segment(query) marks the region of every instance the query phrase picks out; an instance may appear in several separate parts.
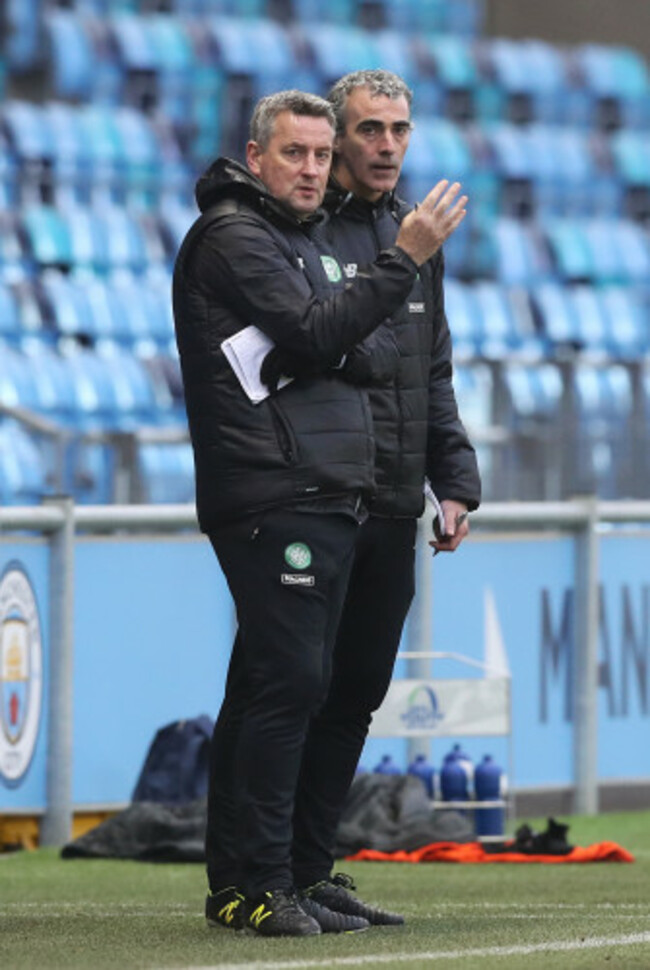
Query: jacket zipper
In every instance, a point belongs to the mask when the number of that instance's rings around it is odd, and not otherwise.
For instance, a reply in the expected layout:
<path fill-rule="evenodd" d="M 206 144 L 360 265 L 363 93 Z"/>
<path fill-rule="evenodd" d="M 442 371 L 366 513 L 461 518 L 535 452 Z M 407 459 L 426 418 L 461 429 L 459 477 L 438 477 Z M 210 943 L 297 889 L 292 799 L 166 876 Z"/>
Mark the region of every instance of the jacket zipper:
<path fill-rule="evenodd" d="M 272 419 L 280 449 L 285 460 L 290 463 L 294 460 L 295 454 L 291 435 L 287 425 L 287 421 L 280 408 L 274 400 L 270 397 L 269 404 Z"/>

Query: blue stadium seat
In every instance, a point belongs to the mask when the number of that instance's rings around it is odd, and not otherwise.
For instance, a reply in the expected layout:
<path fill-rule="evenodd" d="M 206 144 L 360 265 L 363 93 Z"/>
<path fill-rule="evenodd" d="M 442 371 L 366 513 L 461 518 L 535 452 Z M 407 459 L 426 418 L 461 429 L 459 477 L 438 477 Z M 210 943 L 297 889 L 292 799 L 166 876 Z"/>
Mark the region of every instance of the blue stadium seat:
<path fill-rule="evenodd" d="M 421 65 L 421 73 L 427 73 L 432 68 L 444 87 L 449 90 L 472 89 L 477 85 L 479 78 L 477 65 L 470 42 L 465 38 L 455 35 L 444 35 L 424 32 L 413 38 L 414 48 L 419 54 Z"/>
<path fill-rule="evenodd" d="M 633 396 L 630 372 L 623 365 L 613 364 L 598 367 L 580 363 L 574 370 L 574 386 L 578 421 L 577 450 L 576 458 L 583 475 L 583 484 L 597 493 L 600 497 L 612 499 L 621 496 L 621 487 L 628 477 L 630 468 L 635 462 L 635 444 L 630 433 L 630 423 L 633 405 Z"/>
<path fill-rule="evenodd" d="M 49 45 L 48 52 L 52 90 L 54 97 L 68 99 L 84 99 L 92 89 L 95 64 L 93 47 L 83 21 L 79 14 L 71 10 L 54 9 L 48 11 L 45 21 Z"/>
<path fill-rule="evenodd" d="M 457 280 L 447 274 L 444 284 L 445 310 L 453 341 L 454 351 L 454 357 L 457 361 L 470 360 L 479 355 L 484 336 L 482 317 L 472 287 Z"/>
<path fill-rule="evenodd" d="M 299 23 L 311 25 L 315 23 L 332 23 L 342 25 L 352 25 L 355 20 L 356 9 L 358 5 L 355 0 L 334 0 L 325 4 L 317 0 L 293 0 L 292 7 L 293 16 Z"/>
<path fill-rule="evenodd" d="M 70 234 L 66 221 L 57 210 L 50 206 L 44 205 L 33 205 L 23 210 L 22 221 L 27 236 L 29 247 L 29 254 L 39 268 L 50 266 L 68 268 L 72 266 L 73 256 Z"/>
<path fill-rule="evenodd" d="M 18 165 L 16 157 L 10 147 L 8 138 L 5 132 L 0 129 L 0 210 L 12 209 L 16 206 L 18 197 Z"/>
<path fill-rule="evenodd" d="M 313 65 L 322 86 L 329 86 L 345 73 L 361 69 L 379 68 L 383 66 L 381 52 L 374 42 L 374 35 L 370 32 L 354 26 L 341 26 L 337 24 L 323 23 L 315 30 L 304 33 L 304 39 L 310 50 L 313 60 Z"/>
<path fill-rule="evenodd" d="M 482 48 L 497 82 L 505 93 L 507 100 L 507 116 L 514 121 L 562 123 L 577 120 L 574 103 L 579 96 L 569 83 L 568 71 L 564 56 L 554 45 L 540 41 L 498 38 L 485 41 Z"/>
<path fill-rule="evenodd" d="M 38 503 L 49 490 L 47 475 L 42 456 L 35 441 L 23 427 L 14 421 L 3 418 L 0 422 L 0 502 L 5 505 L 26 505 Z"/>
<path fill-rule="evenodd" d="M 510 394 L 512 406 L 516 416 L 525 419 L 533 417 L 546 419 L 558 417 L 563 391 L 562 377 L 557 367 L 552 362 L 544 362 L 533 367 L 517 363 L 508 363 L 504 370 L 504 379 Z"/>
<path fill-rule="evenodd" d="M 611 45 L 585 44 L 577 47 L 573 52 L 573 58 L 583 76 L 585 85 L 595 100 L 597 110 L 599 100 L 601 109 L 604 102 L 614 102 L 618 107 L 621 116 L 613 116 L 611 125 L 617 127 L 619 123 L 634 127 L 646 127 L 650 119 L 650 76 L 643 56 L 630 48 Z M 605 116 L 599 120 L 606 122 L 610 119 Z"/>
<path fill-rule="evenodd" d="M 594 279 L 595 275 L 593 252 L 586 234 L 584 225 L 578 220 L 563 219 L 558 217 L 546 219 L 544 223 L 544 230 L 559 278 L 568 281 L 581 281 Z"/>
<path fill-rule="evenodd" d="M 491 228 L 496 253 L 497 277 L 502 283 L 515 285 L 535 283 L 548 278 L 552 274 L 546 249 L 537 224 L 500 216 L 494 222 Z"/>
<path fill-rule="evenodd" d="M 531 288 L 531 298 L 539 317 L 542 335 L 549 345 L 552 351 L 572 348 L 581 349 L 581 336 L 578 318 L 574 304 L 570 297 L 570 291 L 568 287 L 556 281 L 541 281 Z"/>
<path fill-rule="evenodd" d="M 276 78 L 280 86 L 291 86 L 291 78 L 298 67 L 289 34 L 281 25 L 269 20 L 258 18 L 242 21 L 233 17 L 210 17 L 207 24 L 211 36 L 217 47 L 219 62 L 228 74 L 253 76 L 264 75 Z"/>
<path fill-rule="evenodd" d="M 400 30 L 414 32 L 444 33 L 446 25 L 445 15 L 447 4 L 446 0 L 384 0 L 383 6 L 386 20 L 390 27 Z"/>
<path fill-rule="evenodd" d="M 0 209 L 0 279 L 8 283 L 20 282 L 33 275 L 34 267 L 27 249 L 27 242 L 22 231 L 19 217 L 12 212 L 4 212 Z"/>
<path fill-rule="evenodd" d="M 179 444 L 141 444 L 138 450 L 138 464 L 144 492 L 144 500 L 150 503 L 188 503 L 194 501 L 195 496 L 194 477 L 194 466 L 192 449 L 189 443 Z"/>
<path fill-rule="evenodd" d="M 480 346 L 481 356 L 488 359 L 499 360 L 518 357 L 525 357 L 529 360 L 541 359 L 544 352 L 543 342 L 536 336 L 532 323 L 528 303 L 521 291 L 512 290 L 492 281 L 479 281 L 471 285 L 481 319 L 482 340 Z"/>
<path fill-rule="evenodd" d="M 641 290 L 627 286 L 605 286 L 596 291 L 605 321 L 606 333 L 606 351 L 615 359 L 634 360 L 647 355 L 650 350 L 650 327 L 647 300 Z"/>
<path fill-rule="evenodd" d="M 21 335 L 21 323 L 15 296 L 11 288 L 8 284 L 0 282 L 0 336 L 4 339 L 8 339 L 15 340 Z"/>

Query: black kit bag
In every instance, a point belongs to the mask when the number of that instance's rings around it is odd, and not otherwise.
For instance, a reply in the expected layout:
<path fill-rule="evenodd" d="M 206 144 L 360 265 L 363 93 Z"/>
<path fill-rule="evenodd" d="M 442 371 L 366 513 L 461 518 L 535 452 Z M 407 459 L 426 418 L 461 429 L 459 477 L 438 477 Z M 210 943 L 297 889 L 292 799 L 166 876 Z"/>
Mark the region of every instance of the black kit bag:
<path fill-rule="evenodd" d="M 132 802 L 149 801 L 170 804 L 179 804 L 203 798 L 208 794 L 209 752 L 214 723 L 208 715 L 200 716 L 173 722 L 159 729 L 151 744 L 132 795 Z"/>

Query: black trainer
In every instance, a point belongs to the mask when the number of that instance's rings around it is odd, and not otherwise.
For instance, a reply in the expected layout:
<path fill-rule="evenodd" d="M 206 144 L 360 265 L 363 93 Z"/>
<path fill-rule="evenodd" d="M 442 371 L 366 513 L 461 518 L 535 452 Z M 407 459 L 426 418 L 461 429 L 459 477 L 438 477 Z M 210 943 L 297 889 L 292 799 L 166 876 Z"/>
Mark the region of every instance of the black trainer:
<path fill-rule="evenodd" d="M 314 885 L 303 890 L 306 896 L 330 910 L 350 916 L 362 917 L 372 925 L 400 925 L 404 923 L 404 919 L 402 915 L 383 910 L 377 907 L 371 906 L 351 894 L 357 889 L 351 877 L 342 873 L 338 873 L 330 879 L 319 882 Z"/>
<path fill-rule="evenodd" d="M 334 911 L 316 901 L 303 893 L 299 892 L 298 898 L 301 909 L 308 915 L 314 918 L 320 926 L 323 933 L 355 933 L 369 929 L 370 923 L 365 918 Z"/>
<path fill-rule="evenodd" d="M 235 930 L 240 930 L 244 928 L 243 908 L 244 898 L 233 885 L 215 893 L 209 893 L 206 898 L 205 911 L 206 920 L 210 926 L 224 927 Z"/>
<path fill-rule="evenodd" d="M 321 927 L 316 919 L 306 914 L 299 904 L 296 894 L 290 890 L 280 889 L 273 891 L 266 891 L 254 900 L 246 900 L 244 925 L 265 936 L 305 936 L 321 934 Z"/>

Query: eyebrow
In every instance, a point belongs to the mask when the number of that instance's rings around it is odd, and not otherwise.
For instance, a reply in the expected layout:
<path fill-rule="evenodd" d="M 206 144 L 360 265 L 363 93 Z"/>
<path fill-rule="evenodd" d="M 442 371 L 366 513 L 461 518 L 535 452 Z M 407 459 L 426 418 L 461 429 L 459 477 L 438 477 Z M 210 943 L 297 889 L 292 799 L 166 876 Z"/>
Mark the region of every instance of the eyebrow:
<path fill-rule="evenodd" d="M 386 127 L 387 123 L 378 118 L 370 117 L 361 118 L 357 123 L 357 128 L 365 124 L 381 125 L 382 127 Z M 393 121 L 388 124 L 389 127 L 393 127 L 397 125 L 403 126 L 412 124 L 411 118 L 406 118 L 404 119 L 398 119 Z"/>

